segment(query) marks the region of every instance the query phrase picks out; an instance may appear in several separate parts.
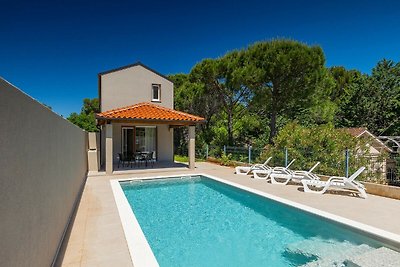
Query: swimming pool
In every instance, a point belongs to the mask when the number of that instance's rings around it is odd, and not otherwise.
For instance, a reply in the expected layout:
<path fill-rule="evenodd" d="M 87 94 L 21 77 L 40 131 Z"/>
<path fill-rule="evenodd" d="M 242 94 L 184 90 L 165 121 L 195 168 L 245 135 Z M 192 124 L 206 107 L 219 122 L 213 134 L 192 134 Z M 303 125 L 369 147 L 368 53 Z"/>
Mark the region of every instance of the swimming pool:
<path fill-rule="evenodd" d="M 367 252 L 383 246 L 380 242 L 333 222 L 278 202 L 220 182 L 214 179 L 199 175 L 190 177 L 175 177 L 160 179 L 119 182 L 127 201 L 134 212 L 133 221 L 138 222 L 157 261 L 160 266 L 299 266 L 318 261 L 325 265 L 340 264 L 350 256 Z M 136 257 L 148 257 L 153 255 L 136 255 Z M 132 229 L 128 231 L 124 233 L 132 234 Z M 143 249 L 137 248 L 136 253 Z"/>

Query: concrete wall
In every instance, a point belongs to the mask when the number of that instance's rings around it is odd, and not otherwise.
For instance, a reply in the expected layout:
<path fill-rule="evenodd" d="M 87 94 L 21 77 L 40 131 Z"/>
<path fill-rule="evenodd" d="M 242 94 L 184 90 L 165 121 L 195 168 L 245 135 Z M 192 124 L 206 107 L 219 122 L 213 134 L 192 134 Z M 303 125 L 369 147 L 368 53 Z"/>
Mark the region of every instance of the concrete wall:
<path fill-rule="evenodd" d="M 157 138 L 158 156 L 158 160 L 161 161 L 167 161 L 172 162 L 174 161 L 173 140 L 173 131 L 172 127 L 170 130 L 169 125 L 158 125 L 157 128 Z"/>
<path fill-rule="evenodd" d="M 113 152 L 114 152 L 113 156 L 113 160 L 114 162 L 118 162 L 118 153 L 121 153 L 122 151 L 122 126 L 131 126 L 131 124 L 122 124 L 116 123 L 118 124 L 113 124 Z"/>
<path fill-rule="evenodd" d="M 159 161 L 166 161 L 173 162 L 173 129 L 169 129 L 169 125 L 156 125 L 157 129 L 157 150 L 158 148 L 157 159 Z M 144 126 L 148 126 L 147 124 L 115 123 L 113 126 L 113 159 L 114 163 L 118 163 L 118 153 L 121 153 L 122 149 L 122 135 L 121 131 L 122 127 Z M 102 163 L 103 165 L 106 159 L 102 156 Z M 106 154 L 104 150 L 102 154 Z"/>
<path fill-rule="evenodd" d="M 67 121 L 0 78 L 0 147 L 1 151 L 0 162 L 0 266 L 50 266 L 54 259 L 71 215 L 87 174 L 87 133 Z"/>
<path fill-rule="evenodd" d="M 152 84 L 161 84 L 161 102 L 154 102 L 154 104 L 158 104 L 165 107 L 173 108 L 173 83 L 151 71 L 139 65 L 106 74 L 101 76 L 101 112 L 113 109 L 136 104 L 142 102 L 151 102 L 152 98 Z"/>
<path fill-rule="evenodd" d="M 88 135 L 88 155 L 88 171 L 91 172 L 98 172 L 99 170 L 99 164 L 100 160 L 99 156 L 100 156 L 99 150 L 100 134 L 97 132 L 89 132 Z"/>

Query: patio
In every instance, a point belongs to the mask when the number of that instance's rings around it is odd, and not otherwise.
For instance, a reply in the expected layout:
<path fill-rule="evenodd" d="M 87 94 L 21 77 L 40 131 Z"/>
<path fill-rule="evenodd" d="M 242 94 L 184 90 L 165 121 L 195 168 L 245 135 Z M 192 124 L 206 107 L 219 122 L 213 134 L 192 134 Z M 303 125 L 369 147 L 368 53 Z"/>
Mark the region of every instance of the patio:
<path fill-rule="evenodd" d="M 187 163 L 173 162 L 159 162 L 155 161 L 157 162 L 147 164 L 143 163 L 137 164 L 123 164 L 113 163 L 113 175 L 126 175 L 131 174 L 150 173 L 171 172 L 183 170 L 188 170 L 189 167 Z M 93 171 L 89 172 L 89 176 L 103 176 L 107 175 L 104 168 L 97 172 Z"/>
<path fill-rule="evenodd" d="M 104 174 L 90 174 L 87 180 L 82 197 L 71 227 L 68 232 L 59 256 L 56 266 L 132 266 L 130 256 L 112 191 L 110 185 L 110 180 L 121 178 L 198 173 L 208 174 L 289 200 L 336 215 L 340 216 L 387 231 L 400 235 L 400 230 L 398 226 L 400 205 L 400 201 L 371 195 L 366 200 L 346 194 L 332 194 L 318 195 L 302 193 L 299 186 L 293 185 L 284 186 L 268 184 L 263 180 L 257 180 L 244 176 L 234 175 L 232 168 L 219 166 L 211 163 L 198 162 L 195 170 L 191 170 L 186 167 L 145 169 L 139 170 L 117 170 L 112 177 Z"/>

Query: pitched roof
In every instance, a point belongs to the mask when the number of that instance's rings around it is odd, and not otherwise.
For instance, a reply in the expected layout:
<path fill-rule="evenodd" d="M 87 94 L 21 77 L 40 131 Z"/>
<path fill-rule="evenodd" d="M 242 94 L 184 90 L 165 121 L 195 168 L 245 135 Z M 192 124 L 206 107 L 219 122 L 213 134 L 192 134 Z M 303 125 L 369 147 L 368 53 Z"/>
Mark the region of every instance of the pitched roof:
<path fill-rule="evenodd" d="M 363 127 L 360 127 L 356 128 L 343 128 L 343 130 L 344 130 L 350 134 L 355 137 L 357 137 L 361 135 L 366 131 L 367 131 L 367 128 Z"/>
<path fill-rule="evenodd" d="M 161 74 L 153 69 L 149 67 L 138 61 L 138 62 L 120 67 L 106 71 L 105 71 L 98 73 L 98 76 L 100 76 L 115 72 L 129 68 L 137 66 L 140 66 L 148 70 L 165 79 L 173 83 L 173 81 L 166 76 L 162 74 Z"/>
<path fill-rule="evenodd" d="M 96 119 L 111 120 L 126 120 L 149 121 L 166 121 L 188 123 L 201 123 L 205 121 L 204 118 L 193 115 L 157 105 L 150 103 L 145 102 L 125 107 L 115 109 L 96 114 Z"/>
<path fill-rule="evenodd" d="M 343 130 L 347 132 L 353 136 L 357 138 L 365 134 L 373 139 L 376 144 L 375 145 L 376 148 L 382 148 L 388 151 L 389 152 L 393 152 L 391 148 L 386 145 L 378 138 L 375 135 L 368 131 L 368 129 L 364 127 L 361 127 L 357 128 L 343 128 Z"/>

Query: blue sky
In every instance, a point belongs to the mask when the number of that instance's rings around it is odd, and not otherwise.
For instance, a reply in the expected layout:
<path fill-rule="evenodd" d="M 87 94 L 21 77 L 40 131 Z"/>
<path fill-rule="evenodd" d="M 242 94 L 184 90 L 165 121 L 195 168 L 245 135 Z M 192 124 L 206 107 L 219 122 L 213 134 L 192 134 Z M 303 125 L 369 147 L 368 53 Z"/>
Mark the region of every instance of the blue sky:
<path fill-rule="evenodd" d="M 79 112 L 84 97 L 97 97 L 97 73 L 139 61 L 164 74 L 188 73 L 193 66 L 204 58 L 221 56 L 230 50 L 245 47 L 254 42 L 280 37 L 295 39 L 311 45 L 320 45 L 324 50 L 328 66 L 339 65 L 369 73 L 378 60 L 384 58 L 400 61 L 400 1 L 295 1 L 291 0 L 271 1 L 185 1 L 76 1 L 36 1 L 0 0 L 2 10 L 0 18 L 0 75 L 39 101 L 51 106 L 55 112 L 67 116 L 72 112 Z"/>

